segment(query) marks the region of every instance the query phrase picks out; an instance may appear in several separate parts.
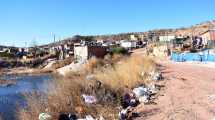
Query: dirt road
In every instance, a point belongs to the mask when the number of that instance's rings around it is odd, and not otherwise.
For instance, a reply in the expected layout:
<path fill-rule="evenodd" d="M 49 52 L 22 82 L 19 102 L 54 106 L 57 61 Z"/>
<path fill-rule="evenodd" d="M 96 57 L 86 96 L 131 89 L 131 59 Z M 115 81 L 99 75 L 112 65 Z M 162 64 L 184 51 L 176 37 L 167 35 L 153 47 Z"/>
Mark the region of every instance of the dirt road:
<path fill-rule="evenodd" d="M 189 63 L 181 63 L 165 62 L 161 62 L 162 67 L 162 71 L 165 79 L 162 84 L 166 85 L 165 86 L 157 100 L 155 100 L 156 104 L 152 105 L 139 105 L 137 109 L 141 116 L 136 120 L 212 120 L 215 116 L 215 68 L 199 66 L 197 65 L 193 65 Z"/>

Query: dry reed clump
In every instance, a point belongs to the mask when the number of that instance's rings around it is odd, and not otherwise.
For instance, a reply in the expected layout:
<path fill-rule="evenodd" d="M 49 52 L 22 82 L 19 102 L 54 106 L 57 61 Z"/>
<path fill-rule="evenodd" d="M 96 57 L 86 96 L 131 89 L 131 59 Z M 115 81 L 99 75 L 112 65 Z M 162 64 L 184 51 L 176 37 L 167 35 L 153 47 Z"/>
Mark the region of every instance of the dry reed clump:
<path fill-rule="evenodd" d="M 146 83 L 146 79 L 145 79 L 147 74 L 145 73 L 148 73 L 154 69 L 155 69 L 155 65 L 156 66 L 153 60 L 149 58 L 145 57 L 135 56 L 131 56 L 120 62 L 116 64 L 112 67 L 106 69 L 102 71 L 97 71 L 96 74 L 96 78 L 102 82 L 103 83 L 110 86 L 113 89 L 117 90 L 125 88 L 126 86 L 130 88 L 132 88 L 139 84 L 143 84 Z"/>
<path fill-rule="evenodd" d="M 47 95 L 43 96 L 37 94 L 33 94 L 27 97 L 26 97 L 28 104 L 27 109 L 20 109 L 18 113 L 18 119 L 23 120 L 38 119 L 39 114 L 43 112 L 49 113 L 53 116 L 53 120 L 57 119 L 57 116 L 61 113 L 76 113 L 80 117 L 87 115 L 91 115 L 95 117 L 103 116 L 106 120 L 112 120 L 117 118 L 117 114 L 119 111 L 117 107 L 119 104 L 119 99 L 121 96 L 121 90 L 126 87 L 132 88 L 139 84 L 143 84 L 146 83 L 146 78 L 150 71 L 153 71 L 155 68 L 155 64 L 152 59 L 145 57 L 133 56 L 125 58 L 121 56 L 112 56 L 102 61 L 98 60 L 100 59 L 92 58 L 86 65 L 86 72 L 75 73 L 71 72 L 71 73 L 64 77 L 57 77 L 54 81 L 54 85 L 50 87 L 50 90 Z M 86 94 L 95 96 L 98 101 L 96 104 L 89 105 L 85 103 L 82 98 L 81 99 L 82 94 Z M 94 74 L 96 80 L 87 80 L 86 76 L 90 74 Z M 103 67 L 104 64 L 109 63 L 113 60 L 117 61 L 109 67 Z"/>
<path fill-rule="evenodd" d="M 60 113 L 74 113 L 78 115 L 79 117 L 83 117 L 86 115 L 91 115 L 95 117 L 99 117 L 96 115 L 102 115 L 104 118 L 109 119 L 116 119 L 112 117 L 115 117 L 114 113 L 116 113 L 116 108 L 112 105 L 106 105 L 106 107 L 102 107 L 105 106 L 99 103 L 98 103 L 94 105 L 89 105 L 84 103 L 83 99 L 81 98 L 82 94 L 88 94 L 96 96 L 96 97 L 101 95 L 102 97 L 102 94 L 106 94 L 107 90 L 104 90 L 104 92 L 100 92 L 103 90 L 101 90 L 97 93 L 98 88 L 96 86 L 96 81 L 89 81 L 85 80 L 85 75 L 81 75 L 76 73 L 74 74 L 72 73 L 65 78 L 61 79 L 57 77 L 55 81 L 54 82 L 55 85 L 50 87 L 55 88 L 50 90 L 46 96 L 35 94 L 36 93 L 26 96 L 27 102 L 28 105 L 26 109 L 20 109 L 17 114 L 17 118 L 21 120 L 39 119 L 38 118 L 39 114 L 45 112 L 45 113 L 49 113 L 53 116 L 53 120 L 57 119 Z"/>
<path fill-rule="evenodd" d="M 89 59 L 85 65 L 85 72 L 89 73 L 93 73 L 95 69 L 96 69 L 104 65 L 104 61 L 95 57 L 92 57 L 90 60 Z"/>
<path fill-rule="evenodd" d="M 92 74 L 96 71 L 101 70 L 101 68 L 114 65 L 114 63 L 115 63 L 125 58 L 123 55 L 119 54 L 115 54 L 111 55 L 109 54 L 105 56 L 104 59 L 100 59 L 95 57 L 92 57 L 92 58 L 88 60 L 84 67 L 85 73 L 90 74 Z"/>
<path fill-rule="evenodd" d="M 53 64 L 52 69 L 57 69 L 65 66 L 71 64 L 74 60 L 74 58 L 70 58 L 72 57 L 68 58 L 67 58 L 63 60 L 55 61 L 57 62 Z"/>
<path fill-rule="evenodd" d="M 18 119 L 23 120 L 38 119 L 39 114 L 44 112 L 49 113 L 55 118 L 52 119 L 57 119 L 57 116 L 61 113 L 77 113 L 80 115 L 84 115 L 90 111 L 91 110 L 87 108 L 89 107 L 85 105 L 84 104 L 81 98 L 81 92 L 84 85 L 85 84 L 80 77 L 73 77 L 73 79 L 65 79 L 67 78 L 61 79 L 56 79 L 55 84 L 52 88 L 55 88 L 50 90 L 46 96 L 40 95 L 34 93 L 26 96 L 27 103 L 28 105 L 26 109 L 23 109 L 19 110 L 18 115 Z M 39 97 L 41 96 L 45 97 L 43 98 Z"/>

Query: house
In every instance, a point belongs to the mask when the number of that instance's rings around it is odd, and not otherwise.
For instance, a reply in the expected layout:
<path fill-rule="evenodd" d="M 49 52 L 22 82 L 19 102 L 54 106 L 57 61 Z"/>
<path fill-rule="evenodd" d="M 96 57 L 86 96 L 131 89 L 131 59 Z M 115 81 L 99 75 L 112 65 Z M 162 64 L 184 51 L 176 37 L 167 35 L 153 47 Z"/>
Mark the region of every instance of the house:
<path fill-rule="evenodd" d="M 122 40 L 120 42 L 120 46 L 125 48 L 128 49 L 136 48 L 137 46 L 137 42 L 136 41 Z"/>
<path fill-rule="evenodd" d="M 98 46 L 89 46 L 85 45 L 83 46 L 79 45 L 75 45 L 74 48 L 74 55 L 75 59 L 79 62 L 83 62 L 94 56 L 98 58 L 103 58 L 107 53 L 107 49 L 106 47 Z"/>
<path fill-rule="evenodd" d="M 162 42 L 170 42 L 170 41 L 175 39 L 176 37 L 173 35 L 165 35 L 163 36 L 159 36 L 159 41 Z"/>
<path fill-rule="evenodd" d="M 201 39 L 202 37 L 203 43 L 204 44 L 208 44 L 208 46 L 215 46 L 215 29 L 210 30 L 206 31 L 201 34 L 200 35 Z"/>
<path fill-rule="evenodd" d="M 130 40 L 135 40 L 133 41 L 137 40 L 137 37 L 135 35 L 130 35 Z"/>
<path fill-rule="evenodd" d="M 9 52 L 9 48 L 2 46 L 0 46 L 0 53 Z"/>

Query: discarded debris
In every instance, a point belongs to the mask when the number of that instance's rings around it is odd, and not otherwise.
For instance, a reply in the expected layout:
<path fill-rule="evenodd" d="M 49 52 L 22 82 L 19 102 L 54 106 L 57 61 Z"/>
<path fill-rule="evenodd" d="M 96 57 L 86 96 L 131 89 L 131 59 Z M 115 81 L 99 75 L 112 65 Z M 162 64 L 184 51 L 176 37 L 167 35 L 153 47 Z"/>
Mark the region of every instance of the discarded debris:
<path fill-rule="evenodd" d="M 210 101 L 214 101 L 215 99 L 215 94 L 213 95 L 209 95 L 208 98 Z"/>
<path fill-rule="evenodd" d="M 149 103 L 150 96 L 146 95 L 139 97 L 139 99 L 138 99 L 140 103 Z"/>
<path fill-rule="evenodd" d="M 152 79 L 153 80 L 157 81 L 162 80 L 162 76 L 161 72 L 151 72 L 150 75 Z"/>
<path fill-rule="evenodd" d="M 97 102 L 97 100 L 95 96 L 92 96 L 83 94 L 82 96 L 84 99 L 85 103 L 92 104 Z"/>
<path fill-rule="evenodd" d="M 127 93 L 126 92 L 123 96 L 122 100 L 121 105 L 124 109 L 128 107 L 136 107 L 138 103 L 137 100 L 136 100 L 134 95 Z"/>
<path fill-rule="evenodd" d="M 78 120 L 106 120 L 101 116 L 100 115 L 99 119 L 95 119 L 90 115 L 88 115 L 84 118 L 77 119 Z M 75 119 L 75 120 L 76 120 L 76 119 Z"/>
<path fill-rule="evenodd" d="M 131 107 L 127 107 L 129 108 L 123 109 L 119 112 L 119 120 L 130 120 L 135 117 L 138 117 L 140 115 L 137 113 L 133 112 L 133 109 L 135 108 Z"/>
<path fill-rule="evenodd" d="M 129 115 L 128 115 L 131 111 L 131 107 L 127 107 L 126 109 L 122 109 L 119 113 L 119 120 L 126 120 L 127 119 Z"/>
<path fill-rule="evenodd" d="M 143 86 L 139 86 L 141 87 L 135 88 L 134 87 L 133 91 L 135 95 L 139 101 L 139 102 L 144 103 L 148 103 L 150 101 L 150 97 L 152 93 L 151 92 L 149 88 Z"/>
<path fill-rule="evenodd" d="M 148 88 L 144 86 L 141 86 L 133 89 L 133 94 L 134 92 L 135 96 L 139 98 L 140 97 L 144 95 L 149 95 L 150 93 L 150 92 L 149 88 Z"/>
<path fill-rule="evenodd" d="M 95 77 L 95 75 L 91 74 L 89 75 L 87 75 L 86 78 L 88 80 L 93 80 Z"/>
<path fill-rule="evenodd" d="M 74 114 L 71 113 L 67 114 L 60 114 L 58 120 L 77 120 L 77 116 Z"/>
<path fill-rule="evenodd" d="M 52 116 L 47 113 L 40 113 L 39 116 L 39 120 L 51 120 L 52 118 Z"/>

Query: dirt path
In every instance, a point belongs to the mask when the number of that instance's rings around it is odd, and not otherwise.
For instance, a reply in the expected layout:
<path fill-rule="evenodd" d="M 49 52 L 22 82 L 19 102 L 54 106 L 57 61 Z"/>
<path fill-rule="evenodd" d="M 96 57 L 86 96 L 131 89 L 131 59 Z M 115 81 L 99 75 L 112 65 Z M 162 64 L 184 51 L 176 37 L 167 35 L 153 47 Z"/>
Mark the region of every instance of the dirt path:
<path fill-rule="evenodd" d="M 137 120 L 194 120 L 211 120 L 215 117 L 215 68 L 206 67 L 194 65 L 185 63 L 161 62 L 162 70 L 165 80 L 162 84 L 165 84 L 164 90 L 161 91 L 161 94 L 155 102 L 158 104 L 152 105 L 139 105 L 137 109 L 141 116 L 140 118 L 137 118 Z M 213 97 L 207 97 L 211 95 L 214 95 Z"/>

